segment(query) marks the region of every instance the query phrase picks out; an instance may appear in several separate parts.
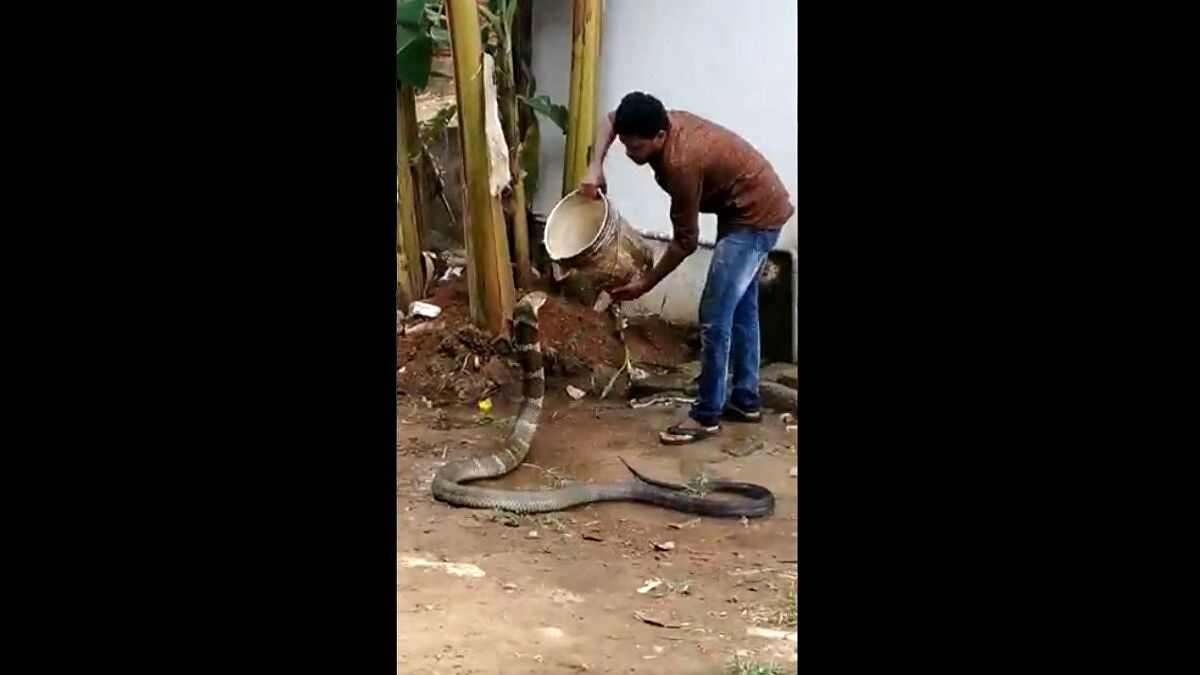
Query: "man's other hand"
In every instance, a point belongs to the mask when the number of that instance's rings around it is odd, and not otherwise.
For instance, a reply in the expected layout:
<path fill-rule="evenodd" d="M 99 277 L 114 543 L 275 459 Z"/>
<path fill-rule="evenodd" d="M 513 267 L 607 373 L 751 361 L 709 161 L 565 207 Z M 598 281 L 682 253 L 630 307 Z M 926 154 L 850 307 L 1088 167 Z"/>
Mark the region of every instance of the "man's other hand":
<path fill-rule="evenodd" d="M 616 301 L 624 302 L 633 300 L 643 295 L 653 288 L 653 284 L 650 284 L 645 277 L 638 276 L 626 284 L 615 288 L 610 291 L 610 296 Z"/>

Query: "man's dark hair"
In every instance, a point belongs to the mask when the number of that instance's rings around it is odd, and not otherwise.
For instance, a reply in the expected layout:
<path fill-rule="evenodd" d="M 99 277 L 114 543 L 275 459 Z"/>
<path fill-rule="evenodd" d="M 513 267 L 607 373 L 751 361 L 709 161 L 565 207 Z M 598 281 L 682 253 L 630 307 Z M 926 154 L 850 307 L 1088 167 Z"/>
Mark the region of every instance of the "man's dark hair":
<path fill-rule="evenodd" d="M 668 119 L 666 111 L 662 103 L 653 96 L 642 92 L 633 92 L 624 96 L 615 111 L 613 126 L 614 132 L 619 135 L 629 135 L 647 139 L 652 138 L 660 131 L 667 129 Z"/>

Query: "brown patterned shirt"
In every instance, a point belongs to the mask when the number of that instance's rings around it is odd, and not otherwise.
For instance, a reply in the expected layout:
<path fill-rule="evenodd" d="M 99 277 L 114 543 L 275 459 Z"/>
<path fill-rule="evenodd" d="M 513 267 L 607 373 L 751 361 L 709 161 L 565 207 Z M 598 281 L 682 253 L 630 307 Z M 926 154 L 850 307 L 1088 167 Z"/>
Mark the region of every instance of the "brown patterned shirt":
<path fill-rule="evenodd" d="M 686 252 L 695 250 L 699 237 L 698 213 L 717 214 L 719 237 L 732 228 L 777 229 L 782 227 L 794 212 L 787 190 L 767 160 L 746 141 L 728 129 L 688 112 L 668 111 L 669 127 L 662 154 L 650 163 L 658 183 L 671 197 L 671 217 L 675 240 Z"/>

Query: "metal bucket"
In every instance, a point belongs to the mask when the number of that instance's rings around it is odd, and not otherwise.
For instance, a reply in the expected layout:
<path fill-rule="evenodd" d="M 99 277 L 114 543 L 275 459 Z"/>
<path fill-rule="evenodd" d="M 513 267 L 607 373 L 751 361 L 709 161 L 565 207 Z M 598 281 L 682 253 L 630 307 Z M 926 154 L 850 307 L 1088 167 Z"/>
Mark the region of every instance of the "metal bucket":
<path fill-rule="evenodd" d="M 615 206 L 602 194 L 596 199 L 585 197 L 577 190 L 564 197 L 554 208 L 547 219 L 543 234 L 543 243 L 550 258 L 556 266 L 556 277 L 561 280 L 567 276 L 580 277 L 594 290 L 605 290 L 628 283 L 635 275 L 647 273 L 653 266 L 653 255 L 648 243 L 621 215 Z"/>

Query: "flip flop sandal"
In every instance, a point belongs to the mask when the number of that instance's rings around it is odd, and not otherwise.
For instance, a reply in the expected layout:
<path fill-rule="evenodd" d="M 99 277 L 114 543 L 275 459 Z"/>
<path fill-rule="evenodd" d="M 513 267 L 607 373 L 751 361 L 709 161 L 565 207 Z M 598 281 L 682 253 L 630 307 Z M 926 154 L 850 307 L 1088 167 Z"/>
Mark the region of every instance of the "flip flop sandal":
<path fill-rule="evenodd" d="M 745 423 L 758 423 L 762 421 L 763 416 L 761 411 L 745 411 L 731 404 L 725 407 L 722 414 L 722 418 L 731 421 Z"/>
<path fill-rule="evenodd" d="M 678 426 L 672 426 L 665 432 L 660 433 L 660 441 L 666 445 L 684 445 L 694 443 L 701 440 L 717 436 L 720 431 L 720 425 L 701 428 L 686 428 Z"/>

